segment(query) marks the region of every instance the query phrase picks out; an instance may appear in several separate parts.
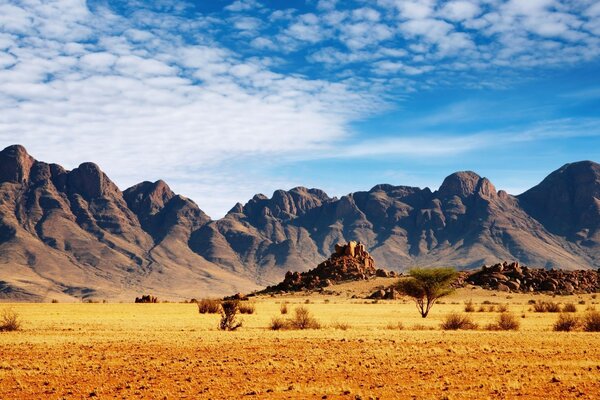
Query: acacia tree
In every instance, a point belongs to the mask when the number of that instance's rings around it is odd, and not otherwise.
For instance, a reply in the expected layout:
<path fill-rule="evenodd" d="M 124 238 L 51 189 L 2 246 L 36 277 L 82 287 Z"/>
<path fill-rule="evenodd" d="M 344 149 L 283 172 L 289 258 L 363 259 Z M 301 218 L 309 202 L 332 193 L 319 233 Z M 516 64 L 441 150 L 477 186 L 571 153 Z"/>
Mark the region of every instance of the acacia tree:
<path fill-rule="evenodd" d="M 419 268 L 411 269 L 408 274 L 409 278 L 400 280 L 397 285 L 398 290 L 402 293 L 413 298 L 419 311 L 424 319 L 426 318 L 431 308 L 438 299 L 453 292 L 451 284 L 457 277 L 457 271 L 453 268 Z"/>

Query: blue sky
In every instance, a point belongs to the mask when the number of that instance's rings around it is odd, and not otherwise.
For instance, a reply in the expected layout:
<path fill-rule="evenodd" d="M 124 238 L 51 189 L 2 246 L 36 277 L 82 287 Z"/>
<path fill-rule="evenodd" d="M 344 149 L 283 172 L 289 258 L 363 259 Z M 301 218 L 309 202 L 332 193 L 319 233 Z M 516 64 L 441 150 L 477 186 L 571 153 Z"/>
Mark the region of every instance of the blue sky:
<path fill-rule="evenodd" d="M 337 196 L 383 183 L 438 187 L 446 175 L 459 170 L 473 170 L 490 179 L 500 189 L 516 194 L 538 183 L 547 174 L 567 162 L 600 159 L 600 3 L 589 0 L 534 0 L 520 1 L 479 0 L 265 1 L 243 0 L 178 1 L 12 1 L 0 0 L 0 145 L 23 143 L 35 158 L 73 168 L 85 160 L 96 162 L 123 189 L 142 180 L 165 179 L 175 191 L 193 199 L 215 219 L 221 216 L 238 201 L 244 202 L 257 192 L 269 193 L 299 185 L 317 187 Z"/>

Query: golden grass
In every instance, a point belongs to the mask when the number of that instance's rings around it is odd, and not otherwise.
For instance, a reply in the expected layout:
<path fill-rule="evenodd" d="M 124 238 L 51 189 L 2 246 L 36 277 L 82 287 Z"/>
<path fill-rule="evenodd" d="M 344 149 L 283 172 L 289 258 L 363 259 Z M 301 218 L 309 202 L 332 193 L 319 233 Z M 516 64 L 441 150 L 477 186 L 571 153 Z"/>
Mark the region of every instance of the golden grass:
<path fill-rule="evenodd" d="M 507 295 L 478 290 L 464 289 L 434 307 L 427 319 L 422 319 L 411 301 L 381 301 L 376 304 L 344 296 L 305 296 L 265 297 L 255 299 L 256 313 L 242 316 L 244 326 L 235 332 L 218 331 L 219 315 L 199 314 L 196 304 L 10 304 L 22 318 L 22 331 L 0 333 L 0 399 L 57 398 L 208 398 L 354 398 L 359 397 L 440 399 L 511 398 L 597 398 L 600 394 L 600 333 L 551 331 L 558 315 L 529 311 L 528 299 L 551 300 L 543 296 Z M 477 331 L 443 331 L 438 327 L 449 312 L 464 313 L 464 301 L 470 298 L 477 307 L 484 301 L 506 304 L 520 321 L 519 332 Z M 322 329 L 273 331 L 268 328 L 273 317 L 281 317 L 280 306 L 285 300 L 292 316 L 296 307 L 303 306 L 323 325 Z M 469 313 L 478 326 L 494 323 L 499 313 Z M 588 295 L 553 299 L 559 302 L 595 301 Z M 389 329 L 400 322 L 404 329 Z M 575 314 L 585 315 L 583 308 Z"/>

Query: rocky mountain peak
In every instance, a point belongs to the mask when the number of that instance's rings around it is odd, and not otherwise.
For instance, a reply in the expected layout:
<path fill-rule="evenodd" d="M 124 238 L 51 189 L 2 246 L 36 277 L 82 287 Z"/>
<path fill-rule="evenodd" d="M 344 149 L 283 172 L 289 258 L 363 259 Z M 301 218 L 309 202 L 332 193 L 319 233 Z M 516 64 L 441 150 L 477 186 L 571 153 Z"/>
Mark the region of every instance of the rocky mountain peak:
<path fill-rule="evenodd" d="M 87 200 L 103 197 L 110 193 L 119 191 L 115 184 L 104 174 L 97 164 L 90 162 L 83 163 L 77 168 L 69 172 L 68 177 L 68 183 L 72 192 L 80 195 Z"/>
<path fill-rule="evenodd" d="M 27 152 L 23 146 L 19 145 L 13 145 L 6 148 L 0 152 L 0 183 L 3 182 L 22 183 L 29 180 L 30 171 L 35 161 Z"/>
<path fill-rule="evenodd" d="M 483 178 L 471 171 L 460 171 L 452 174 L 445 178 L 437 193 L 441 198 L 448 198 L 454 196 L 465 198 L 477 193 L 483 196 L 490 197 L 496 195 L 496 190 L 494 186 L 487 178 Z"/>
<path fill-rule="evenodd" d="M 175 196 L 175 195 L 167 184 L 161 180 L 154 182 L 144 181 L 124 191 L 124 197 L 128 205 L 128 207 L 138 215 L 152 215 L 163 209 L 166 203 Z"/>

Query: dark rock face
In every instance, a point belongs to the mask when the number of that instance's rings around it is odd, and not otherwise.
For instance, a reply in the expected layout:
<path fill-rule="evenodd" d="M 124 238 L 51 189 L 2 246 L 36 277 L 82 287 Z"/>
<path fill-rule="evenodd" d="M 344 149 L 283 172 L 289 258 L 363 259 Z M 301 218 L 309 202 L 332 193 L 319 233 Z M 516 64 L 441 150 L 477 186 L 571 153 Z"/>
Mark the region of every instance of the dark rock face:
<path fill-rule="evenodd" d="M 494 290 L 517 292 L 549 292 L 559 294 L 588 293 L 594 293 L 600 291 L 600 274 L 598 270 L 580 270 L 572 271 L 539 269 L 522 266 L 517 262 L 510 263 L 504 262 L 489 266 L 484 266 L 478 271 L 465 278 L 467 283 Z"/>
<path fill-rule="evenodd" d="M 330 286 L 337 283 L 345 281 L 362 280 L 379 275 L 381 276 L 386 271 L 376 269 L 374 261 L 363 245 L 354 241 L 351 241 L 344 245 L 337 244 L 335 247 L 335 252 L 325 261 L 321 263 L 315 268 L 303 273 L 288 271 L 285 276 L 284 281 L 275 286 L 268 287 L 265 292 L 312 290 L 318 288 Z"/>

